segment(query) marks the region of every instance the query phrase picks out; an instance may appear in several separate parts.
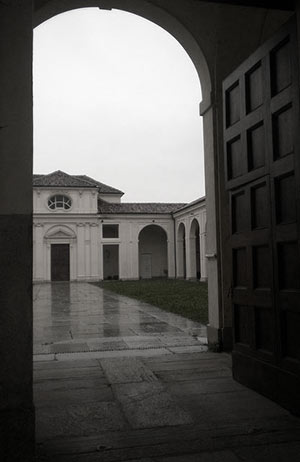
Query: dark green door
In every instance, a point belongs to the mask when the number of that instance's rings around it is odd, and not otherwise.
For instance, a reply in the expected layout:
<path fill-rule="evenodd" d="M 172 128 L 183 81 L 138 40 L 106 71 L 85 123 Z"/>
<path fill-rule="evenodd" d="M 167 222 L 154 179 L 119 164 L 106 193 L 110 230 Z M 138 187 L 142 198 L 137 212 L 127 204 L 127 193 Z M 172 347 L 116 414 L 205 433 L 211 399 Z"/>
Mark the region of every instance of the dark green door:
<path fill-rule="evenodd" d="M 51 281 L 70 281 L 70 261 L 69 248 L 69 244 L 51 244 Z"/>
<path fill-rule="evenodd" d="M 299 165 L 299 86 L 297 62 L 298 55 L 296 29 L 291 22 L 275 37 L 265 44 L 224 81 L 223 87 L 224 109 L 224 150 L 226 170 L 226 185 L 230 200 L 231 218 L 232 302 L 234 343 L 233 356 L 233 374 L 236 379 L 277 401 L 294 412 L 300 414 L 300 272 L 299 231 L 300 184 Z"/>

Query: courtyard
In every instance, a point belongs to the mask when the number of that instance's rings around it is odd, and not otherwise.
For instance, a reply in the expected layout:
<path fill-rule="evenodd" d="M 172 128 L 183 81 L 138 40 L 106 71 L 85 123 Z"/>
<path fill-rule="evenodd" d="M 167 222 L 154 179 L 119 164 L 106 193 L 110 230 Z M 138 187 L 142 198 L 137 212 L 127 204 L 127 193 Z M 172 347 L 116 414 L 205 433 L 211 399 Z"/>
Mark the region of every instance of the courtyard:
<path fill-rule="evenodd" d="M 37 461 L 90 462 L 94 461 L 183 462 L 299 461 L 300 447 L 300 422 L 287 411 L 260 395 L 244 387 L 232 379 L 230 355 L 208 352 L 206 344 L 206 326 L 162 310 L 152 305 L 110 292 L 89 283 L 34 284 L 34 398 L 36 413 Z"/>

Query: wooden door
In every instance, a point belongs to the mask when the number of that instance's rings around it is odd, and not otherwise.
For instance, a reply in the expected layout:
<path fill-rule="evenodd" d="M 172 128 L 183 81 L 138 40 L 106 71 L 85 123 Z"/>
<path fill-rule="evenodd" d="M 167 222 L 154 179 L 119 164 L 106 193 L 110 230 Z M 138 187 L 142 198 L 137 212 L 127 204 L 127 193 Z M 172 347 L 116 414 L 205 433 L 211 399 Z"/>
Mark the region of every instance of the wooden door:
<path fill-rule="evenodd" d="M 51 244 L 51 281 L 70 281 L 70 267 L 69 244 Z"/>
<path fill-rule="evenodd" d="M 226 185 L 230 199 L 231 218 L 232 298 L 234 344 L 233 353 L 233 374 L 236 379 L 277 401 L 294 412 L 300 414 L 300 283 L 299 220 L 300 193 L 299 156 L 299 99 L 297 59 L 298 55 L 296 29 L 290 22 L 278 35 L 265 44 L 223 82 L 224 116 L 224 145 Z"/>
<path fill-rule="evenodd" d="M 152 255 L 150 254 L 141 254 L 141 269 L 140 274 L 142 279 L 151 279 L 152 277 Z"/>

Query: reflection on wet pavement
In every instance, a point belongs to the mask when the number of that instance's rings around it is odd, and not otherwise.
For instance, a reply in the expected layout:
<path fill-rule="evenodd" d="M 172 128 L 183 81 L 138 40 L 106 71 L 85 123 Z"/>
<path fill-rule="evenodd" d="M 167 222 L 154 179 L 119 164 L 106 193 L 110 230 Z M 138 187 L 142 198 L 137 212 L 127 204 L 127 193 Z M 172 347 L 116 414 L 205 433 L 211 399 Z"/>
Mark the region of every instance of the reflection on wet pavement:
<path fill-rule="evenodd" d="M 200 324 L 179 316 L 161 310 L 151 305 L 106 291 L 91 283 L 69 283 L 35 284 L 33 288 L 34 300 L 34 355 L 41 355 L 102 351 L 166 348 L 180 346 L 193 346 L 205 349 L 206 337 L 206 327 Z"/>
<path fill-rule="evenodd" d="M 34 285 L 34 324 L 35 328 L 34 383 L 34 395 L 36 426 L 36 460 L 43 462 L 181 462 L 220 461 L 224 462 L 255 461 L 299 461 L 300 424 L 285 410 L 233 380 L 230 354 L 205 352 L 205 327 L 176 315 L 170 314 L 150 305 L 104 291 L 97 286 L 85 283 Z"/>

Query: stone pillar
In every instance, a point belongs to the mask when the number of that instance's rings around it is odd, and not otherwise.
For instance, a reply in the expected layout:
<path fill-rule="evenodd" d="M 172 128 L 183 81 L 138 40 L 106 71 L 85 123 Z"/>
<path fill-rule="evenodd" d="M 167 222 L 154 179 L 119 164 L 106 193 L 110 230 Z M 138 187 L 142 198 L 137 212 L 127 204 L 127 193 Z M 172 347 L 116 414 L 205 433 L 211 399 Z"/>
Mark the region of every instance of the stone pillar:
<path fill-rule="evenodd" d="M 77 275 L 76 279 L 80 280 L 84 280 L 85 276 L 85 230 L 84 223 L 78 223 L 77 226 Z"/>
<path fill-rule="evenodd" d="M 186 279 L 190 279 L 194 276 L 192 276 L 191 263 L 191 245 L 189 233 L 188 233 L 186 229 L 185 241 L 186 249 L 185 255 L 186 259 Z"/>
<path fill-rule="evenodd" d="M 34 413 L 32 393 L 32 0 L 17 1 L 7 0 L 0 3 L 0 133 L 0 198 L 0 308 L 0 455 L 0 461 L 31 461 L 34 450 Z"/>
<path fill-rule="evenodd" d="M 47 242 L 45 250 L 46 256 L 45 260 L 46 264 L 46 281 L 51 281 L 51 244 L 48 242 Z"/>
<path fill-rule="evenodd" d="M 174 240 L 173 235 L 171 238 L 170 236 L 167 242 L 168 262 L 168 278 L 175 278 L 175 264 L 174 245 Z"/>
<path fill-rule="evenodd" d="M 44 228 L 42 224 L 38 223 L 34 225 L 35 237 L 35 243 L 34 245 L 35 249 L 33 266 L 34 264 L 34 278 L 37 280 L 45 280 L 44 269 L 44 238 L 43 240 L 44 232 Z"/>
<path fill-rule="evenodd" d="M 183 238 L 178 238 L 176 241 L 176 248 L 177 262 L 177 266 L 176 270 L 177 274 L 176 273 L 177 278 L 183 279 L 185 276 L 184 274 L 185 262 L 184 242 L 185 242 Z"/>
<path fill-rule="evenodd" d="M 92 223 L 91 226 L 91 243 L 90 247 L 91 257 L 91 278 L 95 280 L 99 280 L 99 274 L 98 253 L 98 228 L 99 230 L 97 223 Z"/>
<path fill-rule="evenodd" d="M 85 279 L 90 279 L 91 273 L 91 263 L 90 244 L 91 244 L 90 239 L 90 223 L 85 223 L 85 237 L 84 241 L 85 245 Z"/>
<path fill-rule="evenodd" d="M 172 221 L 172 225 L 167 225 L 167 231 L 166 229 L 167 235 L 167 248 L 168 268 L 168 278 L 174 278 L 176 277 L 175 272 L 175 257 L 176 259 L 175 252 L 175 239 L 174 224 Z"/>
<path fill-rule="evenodd" d="M 215 148 L 217 144 L 214 139 L 215 115 L 215 109 L 210 98 L 206 98 L 208 99 L 202 103 L 200 108 L 203 119 L 204 147 L 205 163 L 206 204 L 207 224 L 206 254 L 207 258 L 208 298 L 208 313 L 209 321 L 207 333 L 208 337 L 208 342 L 213 345 L 219 345 L 222 337 L 222 323 L 220 293 L 219 266 L 217 250 L 217 224 L 218 202 L 217 190 L 218 180 L 218 173 L 215 160 L 216 156 Z"/>
<path fill-rule="evenodd" d="M 119 240 L 120 238 L 119 245 L 119 279 L 131 279 L 131 248 L 132 244 L 131 233 L 131 229 L 132 223 L 126 221 L 119 223 Z"/>
<path fill-rule="evenodd" d="M 133 224 L 132 223 L 131 236 L 130 244 L 131 250 L 131 271 L 132 279 L 139 279 L 139 238 L 138 240 L 139 234 L 139 230 L 137 225 Z"/>
<path fill-rule="evenodd" d="M 207 275 L 206 254 L 206 232 L 201 232 L 199 233 L 200 247 L 200 267 L 201 277 L 201 281 L 206 281 L 207 279 Z"/>
<path fill-rule="evenodd" d="M 197 277 L 197 273 L 196 254 L 196 236 L 190 236 L 189 240 L 190 250 L 190 259 L 189 257 L 190 263 L 190 267 L 189 272 L 190 270 L 190 274 L 189 278 L 192 279 L 196 279 Z"/>

